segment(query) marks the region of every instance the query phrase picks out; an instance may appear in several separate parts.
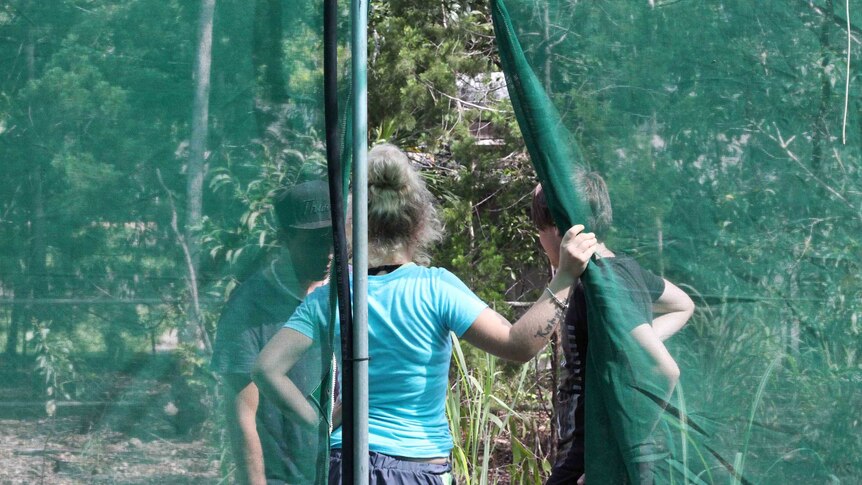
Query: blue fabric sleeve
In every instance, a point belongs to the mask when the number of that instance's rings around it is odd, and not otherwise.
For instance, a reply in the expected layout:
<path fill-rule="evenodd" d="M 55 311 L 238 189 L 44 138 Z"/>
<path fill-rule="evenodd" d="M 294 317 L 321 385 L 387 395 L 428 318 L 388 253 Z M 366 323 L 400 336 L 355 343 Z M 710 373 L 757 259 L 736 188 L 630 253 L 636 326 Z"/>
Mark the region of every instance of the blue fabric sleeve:
<path fill-rule="evenodd" d="M 291 316 L 283 327 L 292 329 L 304 335 L 314 341 L 319 340 L 322 329 L 328 325 L 328 321 L 327 312 L 323 310 L 328 308 L 329 285 L 325 285 L 316 289 L 309 295 L 305 299 Z"/>
<path fill-rule="evenodd" d="M 447 270 L 439 268 L 439 274 L 432 297 L 435 301 L 435 307 L 439 313 L 438 318 L 451 331 L 460 337 L 466 332 L 479 315 L 488 305 L 476 296 L 459 278 Z"/>

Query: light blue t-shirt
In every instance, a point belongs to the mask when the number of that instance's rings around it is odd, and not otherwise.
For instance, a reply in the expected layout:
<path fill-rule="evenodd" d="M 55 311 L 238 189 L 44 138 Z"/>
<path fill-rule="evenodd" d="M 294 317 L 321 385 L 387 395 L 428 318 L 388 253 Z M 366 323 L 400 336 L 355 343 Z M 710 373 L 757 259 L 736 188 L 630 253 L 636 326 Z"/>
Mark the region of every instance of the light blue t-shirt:
<path fill-rule="evenodd" d="M 445 402 L 451 353 L 450 331 L 460 337 L 487 306 L 453 274 L 446 269 L 421 267 L 411 263 L 388 274 L 368 277 L 369 415 L 369 450 L 385 454 L 417 458 L 441 457 L 450 454 L 453 444 L 445 414 Z M 315 340 L 326 333 L 329 311 L 329 285 L 317 289 L 307 297 L 285 325 Z M 339 426 L 331 435 L 331 448 L 341 448 L 342 431 Z M 336 325 L 336 343 L 340 334 Z"/>

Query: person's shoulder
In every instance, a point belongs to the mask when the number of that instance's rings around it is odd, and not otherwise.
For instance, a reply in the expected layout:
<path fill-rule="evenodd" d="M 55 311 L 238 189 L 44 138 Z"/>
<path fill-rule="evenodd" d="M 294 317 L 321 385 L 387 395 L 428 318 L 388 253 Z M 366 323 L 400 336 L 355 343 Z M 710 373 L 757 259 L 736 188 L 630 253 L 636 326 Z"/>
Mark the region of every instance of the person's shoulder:
<path fill-rule="evenodd" d="M 452 274 L 451 271 L 443 267 L 431 266 L 413 265 L 417 268 L 416 271 L 420 273 L 425 273 L 429 275 L 436 276 L 444 275 L 448 274 Z"/>
<path fill-rule="evenodd" d="M 632 256 L 624 253 L 615 253 L 614 257 L 603 258 L 599 261 L 603 261 L 610 265 L 611 268 L 617 271 L 625 271 L 633 273 L 648 271 Z"/>
<path fill-rule="evenodd" d="M 256 295 L 263 291 L 270 291 L 274 289 L 265 276 L 265 269 L 261 269 L 244 280 L 239 282 L 230 294 L 229 301 L 235 299 L 241 299 L 248 296 Z"/>
<path fill-rule="evenodd" d="M 426 276 L 435 281 L 451 282 L 452 281 L 462 281 L 459 277 L 449 269 L 443 267 L 429 266 L 418 266 L 417 274 Z"/>
<path fill-rule="evenodd" d="M 434 293 L 447 290 L 450 286 L 463 284 L 457 276 L 447 269 L 441 267 L 420 265 L 415 263 L 410 263 L 401 267 L 394 272 L 382 277 L 386 280 L 378 282 L 384 287 L 392 288 L 391 283 L 398 287 L 403 287 L 403 285 L 407 285 L 415 291 L 427 291 Z"/>
<path fill-rule="evenodd" d="M 612 257 L 602 258 L 602 260 L 606 261 L 612 264 L 629 266 L 631 265 L 635 265 L 639 266 L 639 263 L 631 255 L 622 252 L 614 251 L 614 252 Z"/>
<path fill-rule="evenodd" d="M 331 288 L 331 284 L 327 281 L 326 283 L 321 284 L 313 289 L 310 293 L 307 294 L 305 300 L 311 302 L 324 301 L 328 301 Z"/>
<path fill-rule="evenodd" d="M 416 278 L 428 278 L 436 276 L 438 273 L 439 268 L 427 266 L 417 264 L 413 262 L 411 262 L 401 266 L 391 273 L 382 276 L 384 279 L 388 277 L 393 279 Z"/>
<path fill-rule="evenodd" d="M 604 258 L 609 261 L 612 269 L 618 276 L 622 278 L 625 284 L 634 288 L 643 289 L 644 286 L 651 293 L 661 293 L 664 288 L 664 280 L 659 276 L 650 270 L 643 267 L 633 256 L 618 253 L 614 258 Z"/>
<path fill-rule="evenodd" d="M 633 270 L 650 277 L 658 277 L 653 271 L 645 267 L 641 264 L 633 257 L 628 255 L 624 255 L 625 258 L 623 262 L 629 267 Z"/>
<path fill-rule="evenodd" d="M 443 267 L 419 265 L 420 264 L 411 263 L 401 268 L 393 275 L 398 274 L 397 278 L 403 281 L 408 281 L 420 282 L 425 285 L 431 291 L 439 291 L 446 290 L 452 287 L 456 287 L 460 288 L 464 287 L 464 283 L 458 276 L 448 269 Z"/>
<path fill-rule="evenodd" d="M 262 269 L 244 281 L 239 283 L 233 290 L 228 298 L 224 308 L 225 312 L 233 308 L 241 308 L 246 312 L 261 308 L 280 308 L 284 306 L 287 301 L 282 296 L 279 290 L 266 277 Z"/>

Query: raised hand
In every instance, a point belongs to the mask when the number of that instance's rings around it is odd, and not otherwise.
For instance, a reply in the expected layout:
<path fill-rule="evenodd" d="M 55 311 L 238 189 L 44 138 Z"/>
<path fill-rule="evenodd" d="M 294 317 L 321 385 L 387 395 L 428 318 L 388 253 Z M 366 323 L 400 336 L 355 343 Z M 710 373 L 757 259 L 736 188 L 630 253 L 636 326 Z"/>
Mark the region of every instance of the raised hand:
<path fill-rule="evenodd" d="M 594 233 L 588 232 L 583 232 L 585 228 L 582 224 L 578 224 L 569 229 L 565 234 L 562 240 L 560 248 L 560 264 L 559 271 L 566 272 L 576 278 L 580 277 L 586 268 L 591 258 L 598 248 L 598 242 Z"/>

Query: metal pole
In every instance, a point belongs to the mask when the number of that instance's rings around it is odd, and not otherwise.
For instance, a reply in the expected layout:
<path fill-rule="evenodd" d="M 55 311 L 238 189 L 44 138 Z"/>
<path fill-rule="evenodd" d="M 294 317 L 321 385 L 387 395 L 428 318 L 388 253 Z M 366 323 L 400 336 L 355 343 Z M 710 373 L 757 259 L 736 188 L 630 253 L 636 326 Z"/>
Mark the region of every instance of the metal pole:
<path fill-rule="evenodd" d="M 367 243 L 367 84 L 367 0 L 351 0 L 352 49 L 353 135 L 353 274 L 354 355 L 352 363 L 354 370 L 354 448 L 343 452 L 353 453 L 355 470 L 353 484 L 358 485 L 368 485 L 368 381 L 367 274 L 368 264 Z"/>
<path fill-rule="evenodd" d="M 341 146 L 338 134 L 338 67 L 337 56 L 338 0 L 324 0 L 324 89 L 327 163 L 333 227 L 334 268 L 332 286 L 337 288 L 337 299 L 341 330 L 341 341 L 333 342 L 334 326 L 330 327 L 328 342 L 341 347 L 343 362 L 349 363 L 353 354 L 350 337 L 353 335 L 352 310 L 348 272 L 348 247 L 346 236 L 344 199 L 345 171 L 349 171 L 349 164 L 342 165 L 342 151 L 347 148 Z M 343 483 L 352 483 L 355 471 L 353 456 L 345 451 L 353 447 L 353 386 L 345 384 L 342 388 L 343 419 L 342 424 L 342 479 Z M 324 475 L 329 463 L 329 449 L 319 450 L 318 462 L 320 477 Z M 343 381 L 352 383 L 352 365 L 341 366 Z M 333 349 L 325 344 L 321 348 L 323 363 L 328 357 L 328 352 Z"/>

